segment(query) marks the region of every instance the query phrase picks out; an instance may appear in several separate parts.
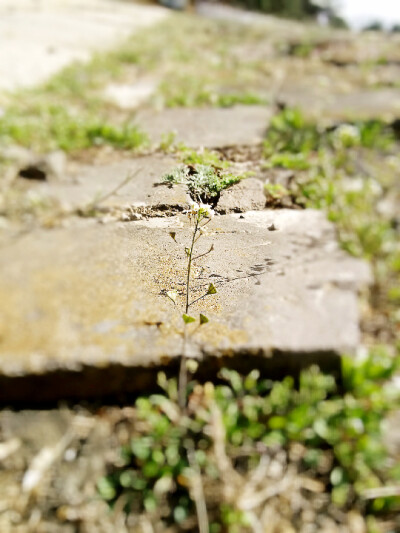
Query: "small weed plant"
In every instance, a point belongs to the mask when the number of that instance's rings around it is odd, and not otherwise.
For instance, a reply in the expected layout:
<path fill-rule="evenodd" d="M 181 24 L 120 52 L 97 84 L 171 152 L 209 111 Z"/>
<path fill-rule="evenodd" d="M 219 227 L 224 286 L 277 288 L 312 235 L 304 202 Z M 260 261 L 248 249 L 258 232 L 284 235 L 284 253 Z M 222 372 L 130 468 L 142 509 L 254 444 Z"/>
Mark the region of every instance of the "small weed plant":
<path fill-rule="evenodd" d="M 196 322 L 195 318 L 189 314 L 190 308 L 196 303 L 202 300 L 208 296 L 216 294 L 217 291 L 213 283 L 209 283 L 207 291 L 192 300 L 191 294 L 191 286 L 192 266 L 197 259 L 205 257 L 213 251 L 214 247 L 213 244 L 206 252 L 195 255 L 196 244 L 205 232 L 205 227 L 211 220 L 214 214 L 213 209 L 207 204 L 192 202 L 187 214 L 191 225 L 191 236 L 190 241 L 187 246 L 184 246 L 184 250 L 187 257 L 186 279 L 185 290 L 185 304 L 182 316 L 184 326 L 182 356 L 179 379 L 179 402 L 181 407 L 186 406 L 187 366 L 186 356 L 188 336 L 188 328 L 189 324 Z M 166 293 L 176 306 L 177 294 L 177 290 L 171 290 Z M 209 322 L 208 317 L 200 313 L 199 318 L 199 327 Z M 176 232 L 170 232 L 171 237 L 175 243 L 178 243 Z"/>
<path fill-rule="evenodd" d="M 209 164 L 187 164 L 176 168 L 171 172 L 163 176 L 163 182 L 171 185 L 176 184 L 181 184 L 186 186 L 192 198 L 198 198 L 199 200 L 212 202 L 217 200 L 221 191 L 226 188 L 240 181 L 245 176 L 237 176 L 223 171 L 220 167 Z"/>

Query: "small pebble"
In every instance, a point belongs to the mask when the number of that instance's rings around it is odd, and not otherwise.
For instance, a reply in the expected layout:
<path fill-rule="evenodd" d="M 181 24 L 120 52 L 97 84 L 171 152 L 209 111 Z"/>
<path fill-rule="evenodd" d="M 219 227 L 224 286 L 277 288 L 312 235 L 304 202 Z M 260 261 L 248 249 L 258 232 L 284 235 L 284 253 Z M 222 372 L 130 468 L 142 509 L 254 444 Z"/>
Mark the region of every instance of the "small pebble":
<path fill-rule="evenodd" d="M 77 455 L 77 453 L 75 449 L 69 448 L 65 451 L 64 456 L 65 461 L 70 462 L 74 461 Z"/>

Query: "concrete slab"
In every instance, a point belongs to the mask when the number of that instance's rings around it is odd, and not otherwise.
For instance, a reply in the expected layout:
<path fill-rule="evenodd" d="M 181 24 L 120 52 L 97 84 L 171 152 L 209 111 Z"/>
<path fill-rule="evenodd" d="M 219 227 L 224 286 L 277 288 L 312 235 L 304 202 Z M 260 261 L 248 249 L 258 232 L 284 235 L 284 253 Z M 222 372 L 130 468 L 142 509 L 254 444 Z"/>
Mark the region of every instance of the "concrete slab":
<path fill-rule="evenodd" d="M 40 197 L 53 199 L 67 211 L 81 209 L 94 204 L 101 206 L 106 211 L 116 210 L 123 212 L 138 208 L 148 208 L 165 212 L 172 209 L 181 210 L 187 207 L 190 199 L 183 187 L 170 188 L 160 182 L 162 175 L 178 164 L 171 156 L 155 155 L 120 160 L 106 165 L 76 165 L 74 169 L 65 174 L 62 179 L 57 182 L 29 182 L 29 188 L 37 193 Z M 117 188 L 127 181 L 120 189 Z"/>
<path fill-rule="evenodd" d="M 400 89 L 392 88 L 369 90 L 355 90 L 343 94 L 332 92 L 326 87 L 322 89 L 315 88 L 311 90 L 300 83 L 294 91 L 292 87 L 282 89 L 277 99 L 286 105 L 301 108 L 305 115 L 323 124 L 331 122 L 377 119 L 389 122 L 396 120 L 400 115 Z"/>
<path fill-rule="evenodd" d="M 176 133 L 175 142 L 183 142 L 186 146 L 213 148 L 237 145 L 253 145 L 260 144 L 264 138 L 272 112 L 270 108 L 262 106 L 236 106 L 229 108 L 213 108 L 203 109 L 177 108 L 158 111 L 146 110 L 138 113 L 135 120 L 142 130 L 148 133 L 153 142 L 158 143 L 162 140 L 162 136 L 172 132 Z"/>
<path fill-rule="evenodd" d="M 142 5 L 115 0 L 12 0 L 3 0 L 0 6 L 0 47 L 2 51 L 0 59 L 0 90 L 13 90 L 24 87 L 32 87 L 42 82 L 73 61 L 87 61 L 93 52 L 107 49 L 115 45 L 138 29 L 155 23 L 165 17 L 168 11 L 159 6 Z"/>
<path fill-rule="evenodd" d="M 223 214 L 235 212 L 238 213 L 254 210 L 261 210 L 265 208 L 266 204 L 266 197 L 264 193 L 264 188 L 261 180 L 254 178 L 247 178 L 227 189 L 221 191 L 217 204 L 216 209 L 219 213 Z"/>
<path fill-rule="evenodd" d="M 184 300 L 185 253 L 168 235 L 176 230 L 178 242 L 184 245 L 190 237 L 189 229 L 176 216 L 100 226 L 89 221 L 68 229 L 45 230 L 26 235 L 4 247 L 0 260 L 0 401 L 33 403 L 61 398 L 92 398 L 132 391 L 139 392 L 154 382 L 157 369 L 166 366 L 173 370 L 182 351 L 182 322 L 180 308 Z M 255 366 L 288 373 L 314 362 L 327 369 L 337 368 L 339 353 L 356 349 L 359 340 L 357 290 L 370 281 L 369 269 L 365 264 L 344 254 L 336 245 L 334 229 L 321 212 L 280 210 L 217 216 L 208 227 L 210 233 L 199 242 L 198 253 L 204 252 L 214 243 L 215 251 L 197 261 L 193 281 L 193 298 L 202 294 L 211 281 L 219 293 L 194 305 L 190 314 L 206 313 L 211 322 L 199 328 L 191 326 L 188 353 L 202 361 L 201 369 L 209 378 L 215 365 L 226 364 L 245 370 Z M 179 295 L 176 308 L 165 295 L 165 291 L 176 289 Z"/>

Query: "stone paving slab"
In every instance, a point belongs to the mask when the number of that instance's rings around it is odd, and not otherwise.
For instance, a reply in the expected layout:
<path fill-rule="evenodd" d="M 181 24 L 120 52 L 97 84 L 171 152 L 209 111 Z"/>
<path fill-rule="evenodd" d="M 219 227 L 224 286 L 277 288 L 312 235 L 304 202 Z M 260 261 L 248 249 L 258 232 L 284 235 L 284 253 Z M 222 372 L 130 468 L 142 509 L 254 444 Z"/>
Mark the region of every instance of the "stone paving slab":
<path fill-rule="evenodd" d="M 269 121 L 272 115 L 272 110 L 265 106 L 235 106 L 230 108 L 211 108 L 203 109 L 177 108 L 160 111 L 147 110 L 139 112 L 136 116 L 135 122 L 149 135 L 152 142 L 158 143 L 162 140 L 163 136 L 172 132 L 176 134 L 175 141 L 181 142 L 190 147 L 200 147 L 213 148 L 237 145 L 253 145 L 260 144 L 264 138 Z"/>
<path fill-rule="evenodd" d="M 93 204 L 100 205 L 106 210 L 118 209 L 124 211 L 137 208 L 148 208 L 156 210 L 166 210 L 170 209 L 183 210 L 188 204 L 190 199 L 183 187 L 170 188 L 166 185 L 161 185 L 161 176 L 178 164 L 172 157 L 155 154 L 155 155 L 124 159 L 107 164 L 97 165 L 78 165 L 66 172 L 64 176 L 57 182 L 53 181 L 36 182 L 30 181 L 29 187 L 41 196 L 55 199 L 67 210 L 83 209 Z M 113 194 L 109 194 L 126 180 L 126 184 Z"/>
<path fill-rule="evenodd" d="M 0 402 L 56 400 L 61 397 L 72 398 L 98 397 L 130 391 L 139 392 L 154 382 L 157 368 L 176 365 L 178 356 L 182 353 L 182 328 L 180 312 L 164 294 L 166 290 L 176 289 L 182 293 L 185 276 L 185 254 L 170 238 L 169 231 L 174 230 L 182 244 L 190 238 L 187 228 L 182 228 L 176 216 L 100 226 L 91 221 L 81 221 L 79 225 L 68 229 L 42 230 L 26 235 L 4 247 L 0 260 Z M 245 369 L 260 365 L 287 373 L 315 361 L 325 368 L 337 367 L 339 353 L 356 349 L 359 340 L 357 291 L 371 280 L 367 265 L 346 255 L 338 249 L 333 226 L 325 220 L 323 213 L 312 210 L 299 211 L 281 210 L 217 216 L 209 226 L 211 234 L 202 238 L 199 253 L 214 244 L 215 252 L 198 261 L 193 296 L 198 296 L 211 281 L 217 286 L 218 294 L 193 306 L 191 313 L 196 317 L 201 311 L 211 318 L 200 330 L 192 329 L 188 353 L 205 361 L 201 368 L 210 377 L 211 367 L 219 362 Z"/>
<path fill-rule="evenodd" d="M 341 94 L 332 92 L 327 88 L 320 89 L 304 86 L 300 83 L 294 91 L 292 87 L 283 88 L 277 96 L 278 101 L 289 106 L 301 108 L 305 115 L 321 123 L 360 120 L 379 119 L 390 123 L 400 117 L 400 89 L 391 88 L 364 90 L 355 90 L 351 92 Z"/>
<path fill-rule="evenodd" d="M 261 210 L 265 208 L 266 204 L 266 198 L 262 181 L 256 178 L 248 178 L 243 180 L 233 186 L 221 191 L 217 204 L 216 209 L 219 213 L 223 214 L 235 212 L 237 213 L 255 210 Z"/>
<path fill-rule="evenodd" d="M 88 61 L 94 51 L 100 51 L 114 46 L 138 29 L 155 23 L 167 15 L 168 10 L 156 5 L 146 5 L 116 0 L 3 0 L 0 4 L 0 48 L 2 52 L 0 56 L 0 90 L 13 90 L 24 87 L 32 87 L 42 82 L 75 60 Z"/>
<path fill-rule="evenodd" d="M 105 211 L 117 213 L 142 212 L 154 216 L 161 212 L 168 214 L 186 209 L 192 200 L 183 186 L 172 187 L 162 183 L 161 177 L 180 164 L 174 157 L 160 154 L 154 154 L 147 156 L 125 159 L 108 164 L 78 165 L 56 178 L 51 175 L 44 181 L 29 180 L 26 186 L 41 198 L 54 200 L 67 211 L 82 210 L 92 205 L 100 207 Z M 262 181 L 256 178 L 246 178 L 234 186 L 222 191 L 216 205 L 216 210 L 221 214 L 265 209 L 266 201 Z M 124 185 L 113 194 L 108 194 L 118 188 L 118 184 Z"/>

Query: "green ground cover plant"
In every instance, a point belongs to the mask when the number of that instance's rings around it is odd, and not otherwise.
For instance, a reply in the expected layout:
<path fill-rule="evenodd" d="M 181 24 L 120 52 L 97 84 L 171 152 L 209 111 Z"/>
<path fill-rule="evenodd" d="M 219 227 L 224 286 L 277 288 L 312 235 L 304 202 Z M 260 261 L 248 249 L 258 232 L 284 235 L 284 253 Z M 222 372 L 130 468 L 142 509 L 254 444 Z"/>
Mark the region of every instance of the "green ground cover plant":
<path fill-rule="evenodd" d="M 183 145 L 182 145 L 177 148 L 179 149 L 178 154 L 184 164 L 189 165 L 208 165 L 214 167 L 217 171 L 226 170 L 229 166 L 229 161 L 223 159 L 221 155 L 217 152 L 206 149 L 199 150 L 194 150 Z"/>
<path fill-rule="evenodd" d="M 256 531 L 272 520 L 282 525 L 288 522 L 299 532 L 304 525 L 300 515 L 288 506 L 302 492 L 311 503 L 323 495 L 324 506 L 314 509 L 316 524 L 322 515 L 335 516 L 335 512 L 357 512 L 373 524 L 373 515 L 383 514 L 393 517 L 400 508 L 400 495 L 392 487 L 392 493 L 381 489 L 400 481 L 400 471 L 388 455 L 382 442 L 382 420 L 395 405 L 399 405 L 399 391 L 389 382 L 399 365 L 382 349 L 376 348 L 364 360 L 343 359 L 343 390 L 335 382 L 334 377 L 321 373 L 316 366 L 302 372 L 297 383 L 290 376 L 281 381 L 270 381 L 255 370 L 245 377 L 228 368 L 221 370 L 218 384 L 201 383 L 193 378 L 188 385 L 188 406 L 184 411 L 178 407 L 178 387 L 176 378 L 168 379 L 162 372 L 159 376 L 160 391 L 156 394 L 138 399 L 135 404 L 135 422 L 131 428 L 130 438 L 122 449 L 120 462 L 109 469 L 110 473 L 99 481 L 99 493 L 113 506 L 123 506 L 127 514 L 139 517 L 144 513 L 156 529 L 173 527 L 172 531 L 196 531 L 196 474 L 188 459 L 188 443 L 194 443 L 194 454 L 200 469 L 203 488 L 202 495 L 208 513 L 209 531 Z M 276 477 L 269 469 L 279 455 L 283 467 Z"/>
<path fill-rule="evenodd" d="M 134 150 L 146 146 L 149 141 L 147 136 L 135 125 L 128 121 L 118 124 L 97 113 L 95 109 L 89 111 L 71 107 L 67 108 L 58 104 L 47 104 L 30 107 L 25 111 L 13 107 L 9 108 L 0 119 L 0 139 L 5 143 L 15 143 L 40 151 L 59 149 L 69 152 L 107 144 L 117 148 Z"/>

